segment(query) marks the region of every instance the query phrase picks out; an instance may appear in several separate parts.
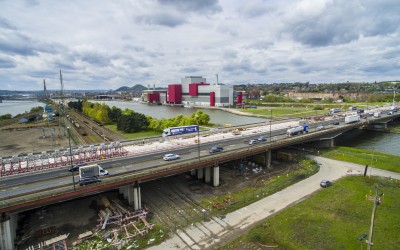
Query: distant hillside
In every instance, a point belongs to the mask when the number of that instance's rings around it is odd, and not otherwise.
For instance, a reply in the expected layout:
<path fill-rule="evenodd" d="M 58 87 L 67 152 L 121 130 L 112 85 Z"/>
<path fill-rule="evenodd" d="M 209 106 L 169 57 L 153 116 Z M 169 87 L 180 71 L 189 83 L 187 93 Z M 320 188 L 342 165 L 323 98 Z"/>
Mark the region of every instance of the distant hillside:
<path fill-rule="evenodd" d="M 136 84 L 135 86 L 131 87 L 124 86 L 117 89 L 114 91 L 129 91 L 140 92 L 147 89 L 148 88 L 140 84 Z"/>

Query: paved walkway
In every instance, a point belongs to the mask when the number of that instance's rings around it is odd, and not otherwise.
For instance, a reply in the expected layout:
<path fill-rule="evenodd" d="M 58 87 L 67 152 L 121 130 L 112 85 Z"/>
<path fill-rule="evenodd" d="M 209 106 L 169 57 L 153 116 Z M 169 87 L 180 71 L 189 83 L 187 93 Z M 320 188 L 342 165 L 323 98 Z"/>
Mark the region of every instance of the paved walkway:
<path fill-rule="evenodd" d="M 209 221 L 197 223 L 182 230 L 177 230 L 176 235 L 157 246 L 152 247 L 148 249 L 209 249 L 213 248 L 218 244 L 241 231 L 290 205 L 300 201 L 320 188 L 319 184 L 322 179 L 335 180 L 347 175 L 362 175 L 364 172 L 364 166 L 325 158 L 316 156 L 308 156 L 317 161 L 321 167 L 318 173 L 310 177 L 274 194 L 236 211 L 228 214 L 223 219 L 215 217 Z M 400 179 L 400 173 L 396 173 L 388 171 L 372 168 L 368 168 L 368 175 L 377 175 L 396 179 Z"/>

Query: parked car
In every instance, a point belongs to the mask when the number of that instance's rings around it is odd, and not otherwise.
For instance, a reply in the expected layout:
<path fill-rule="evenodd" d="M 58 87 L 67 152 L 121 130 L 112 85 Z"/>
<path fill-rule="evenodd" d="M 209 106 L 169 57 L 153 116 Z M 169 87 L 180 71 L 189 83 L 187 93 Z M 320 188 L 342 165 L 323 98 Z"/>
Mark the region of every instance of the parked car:
<path fill-rule="evenodd" d="M 222 146 L 215 145 L 217 146 L 213 146 L 209 151 L 209 153 L 215 153 L 220 152 L 224 149 L 223 148 Z"/>
<path fill-rule="evenodd" d="M 320 182 L 320 186 L 323 188 L 326 188 L 332 185 L 332 182 L 328 180 L 323 180 Z"/>
<path fill-rule="evenodd" d="M 256 139 L 261 142 L 262 141 L 266 141 L 266 137 L 264 136 L 260 136 Z"/>
<path fill-rule="evenodd" d="M 249 145 L 253 145 L 258 143 L 259 141 L 257 139 L 253 139 L 249 141 Z"/>
<path fill-rule="evenodd" d="M 336 121 L 331 124 L 335 125 L 339 125 L 340 124 L 339 121 Z"/>
<path fill-rule="evenodd" d="M 101 182 L 101 178 L 100 180 L 97 176 L 93 176 L 91 177 L 84 177 L 79 179 L 79 185 L 81 186 L 90 184 L 94 183 Z"/>
<path fill-rule="evenodd" d="M 164 155 L 163 159 L 166 161 L 168 161 L 180 159 L 180 155 L 176 154 L 168 154 Z"/>
<path fill-rule="evenodd" d="M 76 164 L 69 168 L 68 171 L 70 172 L 74 171 L 78 171 L 80 167 L 88 165 L 85 163 L 78 163 L 80 164 Z"/>

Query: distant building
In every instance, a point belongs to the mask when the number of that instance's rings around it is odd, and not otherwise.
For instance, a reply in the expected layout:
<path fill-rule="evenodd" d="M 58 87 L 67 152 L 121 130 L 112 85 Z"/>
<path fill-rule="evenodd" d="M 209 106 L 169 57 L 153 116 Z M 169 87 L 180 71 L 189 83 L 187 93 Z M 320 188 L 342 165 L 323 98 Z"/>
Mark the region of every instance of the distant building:
<path fill-rule="evenodd" d="M 206 82 L 206 78 L 199 76 L 188 76 L 181 79 L 181 84 L 169 84 L 167 90 L 144 90 L 142 97 L 142 101 L 150 103 L 157 103 L 178 105 L 191 106 L 198 106 L 225 107 L 234 105 L 234 93 L 233 86 L 231 86 L 220 84 L 211 84 Z"/>

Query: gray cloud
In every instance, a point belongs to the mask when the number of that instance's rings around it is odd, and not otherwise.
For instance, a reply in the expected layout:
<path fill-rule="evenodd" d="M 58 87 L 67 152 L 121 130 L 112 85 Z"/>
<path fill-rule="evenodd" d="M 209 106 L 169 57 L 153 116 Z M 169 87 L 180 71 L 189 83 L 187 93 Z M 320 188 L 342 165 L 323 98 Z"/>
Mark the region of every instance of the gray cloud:
<path fill-rule="evenodd" d="M 199 1 L 177 0 L 158 0 L 159 3 L 163 5 L 171 6 L 181 11 L 186 11 L 209 14 L 217 13 L 222 11 L 222 7 L 219 5 L 217 0 L 203 0 Z"/>
<path fill-rule="evenodd" d="M 320 11 L 301 9 L 292 13 L 287 24 L 285 32 L 289 34 L 294 39 L 309 46 L 324 46 L 347 43 L 356 40 L 361 36 L 374 36 L 391 34 L 397 30 L 400 17 L 398 14 L 400 10 L 399 5 L 393 5 L 394 1 L 385 1 L 385 3 L 369 1 L 360 1 L 334 0 L 321 7 Z"/>
<path fill-rule="evenodd" d="M 17 31 L 5 31 L 1 37 L 0 35 L 0 52 L 10 55 L 16 55 L 29 56 L 36 55 L 40 52 L 52 53 L 56 53 L 58 50 L 58 45 L 48 43 L 39 41 L 34 39 Z"/>
<path fill-rule="evenodd" d="M 15 30 L 18 28 L 6 19 L 1 17 L 0 18 L 0 28 Z"/>
<path fill-rule="evenodd" d="M 159 13 L 157 14 L 144 16 L 140 16 L 136 17 L 136 21 L 146 24 L 164 26 L 172 28 L 183 24 L 187 22 L 184 18 L 167 13 Z"/>
<path fill-rule="evenodd" d="M 14 60 L 12 59 L 0 58 L 0 68 L 15 68 L 16 66 L 16 64 Z"/>

